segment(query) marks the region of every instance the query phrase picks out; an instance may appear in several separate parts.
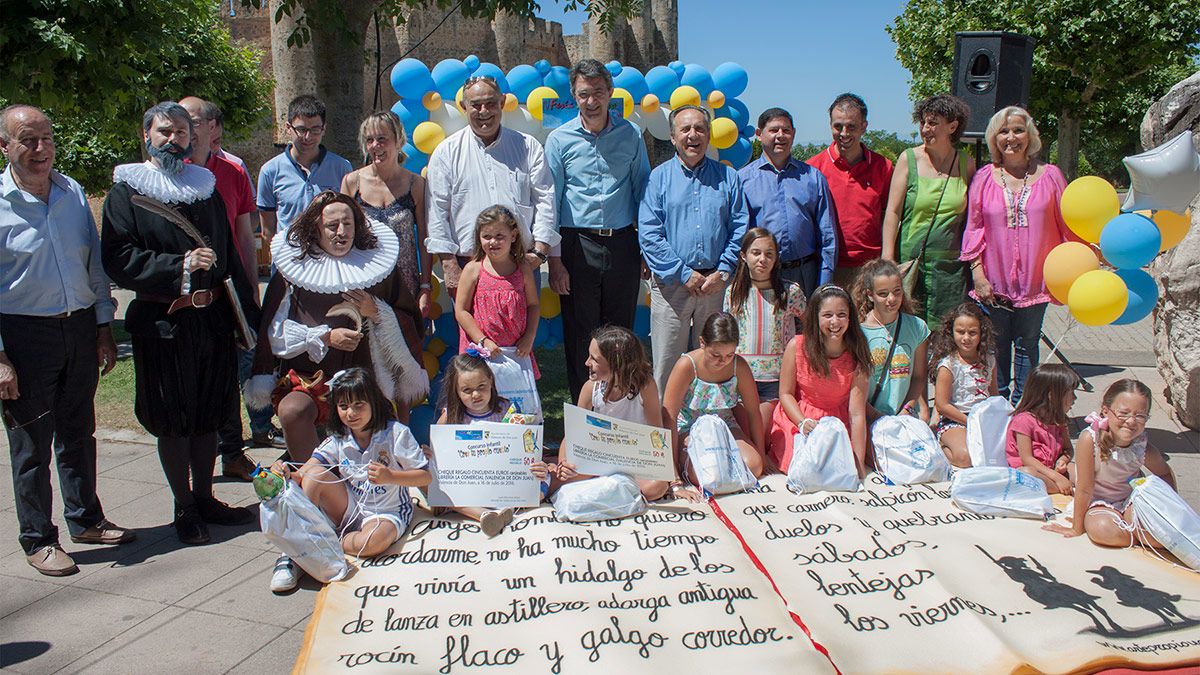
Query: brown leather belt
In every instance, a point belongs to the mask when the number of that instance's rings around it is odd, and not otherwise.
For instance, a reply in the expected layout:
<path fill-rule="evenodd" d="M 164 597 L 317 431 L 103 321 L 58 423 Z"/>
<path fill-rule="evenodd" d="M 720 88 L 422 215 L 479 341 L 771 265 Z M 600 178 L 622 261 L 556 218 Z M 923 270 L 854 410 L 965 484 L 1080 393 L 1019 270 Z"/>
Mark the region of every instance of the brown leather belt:
<path fill-rule="evenodd" d="M 167 313 L 172 314 L 182 309 L 191 308 L 204 308 L 210 306 L 221 298 L 224 288 L 219 287 L 199 290 L 186 295 L 170 296 L 148 293 L 137 293 L 136 299 L 146 301 L 160 303 L 169 305 Z"/>

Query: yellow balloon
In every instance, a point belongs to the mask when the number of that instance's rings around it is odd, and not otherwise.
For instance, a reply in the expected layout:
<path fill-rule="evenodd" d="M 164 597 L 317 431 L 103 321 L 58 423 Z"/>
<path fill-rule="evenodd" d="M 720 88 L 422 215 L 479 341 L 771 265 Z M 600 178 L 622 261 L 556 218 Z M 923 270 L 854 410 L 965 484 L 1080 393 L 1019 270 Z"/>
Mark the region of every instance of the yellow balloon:
<path fill-rule="evenodd" d="M 455 100 L 457 104 L 460 109 L 464 109 L 463 102 L 464 88 L 460 87 L 457 91 L 455 95 Z"/>
<path fill-rule="evenodd" d="M 1128 290 L 1123 280 L 1115 273 L 1105 270 L 1093 270 L 1081 275 L 1071 287 L 1068 298 L 1068 306 L 1072 314 L 1080 323 L 1090 326 L 1103 326 L 1111 323 L 1121 316 L 1128 304 Z"/>
<path fill-rule="evenodd" d="M 437 91 L 430 91 L 423 95 L 422 100 L 422 104 L 425 109 L 431 111 L 438 109 L 442 106 L 442 99 L 440 95 Z"/>
<path fill-rule="evenodd" d="M 1169 211 L 1161 210 L 1154 213 L 1153 220 L 1159 229 L 1162 237 L 1160 252 L 1168 250 L 1181 242 L 1188 232 L 1191 223 L 1190 210 L 1182 214 Z"/>
<path fill-rule="evenodd" d="M 713 147 L 720 149 L 725 149 L 730 147 L 737 141 L 738 135 L 738 129 L 736 124 L 732 119 L 726 118 L 717 118 L 712 121 L 710 129 L 710 136 Z"/>
<path fill-rule="evenodd" d="M 551 319 L 557 316 L 561 313 L 561 302 L 559 296 L 547 287 L 543 287 L 540 292 L 540 317 L 547 319 Z"/>
<path fill-rule="evenodd" d="M 641 100 L 641 105 L 643 112 L 652 113 L 658 110 L 660 106 L 660 102 L 657 96 L 653 94 L 648 94 Z"/>
<path fill-rule="evenodd" d="M 1102 229 L 1111 219 L 1120 213 L 1120 202 L 1114 187 L 1103 179 L 1095 176 L 1084 176 L 1072 181 L 1063 192 L 1060 205 L 1063 218 L 1068 227 L 1080 238 L 1093 243 L 1098 243 Z"/>
<path fill-rule="evenodd" d="M 439 365 L 437 357 L 427 351 L 422 354 L 423 365 L 431 381 L 436 376 L 439 370 Z"/>
<path fill-rule="evenodd" d="M 1051 295 L 1061 303 L 1066 303 L 1073 283 L 1083 274 L 1100 268 L 1099 260 L 1091 246 L 1078 242 L 1065 242 L 1058 245 L 1047 255 L 1043 265 L 1044 282 Z"/>
<path fill-rule="evenodd" d="M 441 283 L 437 277 L 431 275 L 430 280 L 431 290 L 431 300 L 437 301 L 441 293 L 442 288 Z"/>
<path fill-rule="evenodd" d="M 446 352 L 447 346 L 445 342 L 440 338 L 435 337 L 431 339 L 427 346 L 426 351 L 439 358 Z"/>
<path fill-rule="evenodd" d="M 434 122 L 427 121 L 418 124 L 412 133 L 412 140 L 417 149 L 426 154 L 431 154 L 434 150 L 445 138 L 445 133 L 441 126 Z"/>
<path fill-rule="evenodd" d="M 502 112 L 513 112 L 518 108 L 519 102 L 516 96 L 511 93 L 506 94 L 502 108 Z"/>
<path fill-rule="evenodd" d="M 423 167 L 420 174 L 423 178 L 427 178 L 428 172 L 428 167 Z"/>
<path fill-rule="evenodd" d="M 613 90 L 612 99 L 619 99 L 622 103 L 622 118 L 628 118 L 634 109 L 634 104 L 632 96 L 626 89 L 618 87 Z"/>
<path fill-rule="evenodd" d="M 671 95 L 669 101 L 671 109 L 675 109 L 685 105 L 700 105 L 700 94 L 694 87 L 687 85 L 682 85 L 674 90 Z"/>
<path fill-rule="evenodd" d="M 526 106 L 532 117 L 540 121 L 543 117 L 543 103 L 545 99 L 554 99 L 558 98 L 557 92 L 551 88 L 546 86 L 540 86 L 532 90 L 528 96 L 526 102 Z"/>
<path fill-rule="evenodd" d="M 444 310 L 441 305 L 436 302 L 431 304 L 429 317 L 431 320 L 435 320 L 439 318 L 442 314 Z"/>
<path fill-rule="evenodd" d="M 715 110 L 725 105 L 725 95 L 720 90 L 713 90 L 709 95 L 707 100 L 710 107 Z"/>
<path fill-rule="evenodd" d="M 720 160 L 720 163 L 726 166 L 728 166 L 732 168 L 735 168 L 730 160 L 726 159 L 722 159 L 724 160 Z"/>

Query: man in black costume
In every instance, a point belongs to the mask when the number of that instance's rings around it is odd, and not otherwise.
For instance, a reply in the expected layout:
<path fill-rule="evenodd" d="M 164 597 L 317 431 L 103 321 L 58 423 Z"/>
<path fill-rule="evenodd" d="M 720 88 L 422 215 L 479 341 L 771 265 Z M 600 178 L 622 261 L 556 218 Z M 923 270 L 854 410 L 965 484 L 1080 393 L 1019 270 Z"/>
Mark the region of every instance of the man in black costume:
<path fill-rule="evenodd" d="M 158 439 L 159 458 L 175 500 L 174 525 L 181 542 L 195 545 L 210 541 L 207 524 L 246 524 L 255 518 L 248 509 L 230 507 L 212 496 L 212 479 L 223 407 L 237 385 L 237 357 L 235 349 L 235 302 L 255 326 L 258 312 L 232 240 L 223 202 L 214 189 L 216 179 L 207 169 L 183 161 L 191 152 L 192 121 L 186 110 L 170 100 L 149 108 L 142 119 L 148 162 L 116 166 L 114 184 L 104 204 L 101 242 L 103 266 L 113 282 L 138 294 L 127 310 L 125 328 L 131 334 L 136 380 L 135 412 L 140 423 Z M 238 297 L 231 297 L 224 280 L 232 278 Z"/>

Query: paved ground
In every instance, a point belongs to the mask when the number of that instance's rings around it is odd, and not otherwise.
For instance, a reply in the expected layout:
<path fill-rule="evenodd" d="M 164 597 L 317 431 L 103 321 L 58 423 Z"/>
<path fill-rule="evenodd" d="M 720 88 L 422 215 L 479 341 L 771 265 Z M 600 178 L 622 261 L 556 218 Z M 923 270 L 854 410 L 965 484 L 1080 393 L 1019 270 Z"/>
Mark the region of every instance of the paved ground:
<path fill-rule="evenodd" d="M 138 541 L 118 548 L 72 545 L 60 520 L 64 545 L 81 567 L 79 575 L 58 579 L 41 576 L 28 566 L 16 539 L 17 526 L 10 481 L 0 480 L 0 650 L 0 663 L 6 671 L 30 673 L 58 672 L 284 672 L 291 668 L 318 590 L 311 580 L 290 596 L 276 597 L 266 588 L 275 557 L 257 528 L 212 528 L 214 543 L 201 547 L 180 546 L 170 526 L 172 506 L 150 436 L 100 430 L 99 491 L 109 517 L 119 524 L 138 529 Z M 1080 365 L 1080 372 L 1097 388 L 1095 393 L 1081 395 L 1074 411 L 1080 416 L 1095 407 L 1106 384 L 1128 375 L 1146 381 L 1159 398 L 1162 386 L 1149 351 L 1149 325 L 1120 330 L 1073 327 L 1061 344 L 1067 355 L 1076 362 L 1122 363 L 1130 366 Z M 1159 404 L 1153 413 L 1149 428 L 1153 443 L 1168 453 L 1186 499 L 1200 507 L 1200 435 L 1182 430 Z M 219 497 L 237 505 L 256 503 L 248 484 L 222 482 L 216 487 Z M 1063 310 L 1054 308 L 1047 317 L 1046 332 L 1058 340 L 1067 324 Z M 265 464 L 276 453 L 262 449 L 252 454 Z M 0 466 L 10 467 L 8 451 L 0 452 Z"/>

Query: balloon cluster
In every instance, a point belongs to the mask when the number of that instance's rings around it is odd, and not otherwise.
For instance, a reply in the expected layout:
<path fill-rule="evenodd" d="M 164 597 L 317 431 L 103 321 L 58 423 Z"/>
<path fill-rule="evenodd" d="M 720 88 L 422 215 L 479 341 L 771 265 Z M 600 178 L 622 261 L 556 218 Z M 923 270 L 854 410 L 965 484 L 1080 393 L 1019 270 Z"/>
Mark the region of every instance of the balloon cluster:
<path fill-rule="evenodd" d="M 1142 319 L 1152 311 L 1158 299 L 1158 284 L 1143 268 L 1158 255 L 1181 242 L 1191 224 L 1187 206 L 1200 190 L 1200 156 L 1193 147 L 1190 134 L 1185 132 L 1169 143 L 1142 154 L 1123 159 L 1131 177 L 1132 186 L 1123 209 L 1116 191 L 1107 181 L 1095 176 L 1083 176 L 1071 182 L 1063 193 L 1060 206 L 1064 222 L 1083 242 L 1065 242 L 1055 247 L 1047 256 L 1043 267 L 1046 286 L 1055 299 L 1066 304 L 1078 322 L 1091 326 L 1130 324 Z M 1095 244 L 1106 263 L 1114 269 L 1103 269 Z"/>
<path fill-rule="evenodd" d="M 568 68 L 552 65 L 544 59 L 532 64 L 519 64 L 507 72 L 472 55 L 462 59 L 443 59 L 431 69 L 417 59 L 405 58 L 391 69 L 391 86 L 401 98 L 392 108 L 402 121 L 410 139 L 404 148 L 406 168 L 419 173 L 426 165 L 430 154 L 446 137 L 468 125 L 460 104 L 464 82 L 470 77 L 485 76 L 495 80 L 503 95 L 501 125 L 531 135 L 543 143 L 554 126 L 545 124 L 546 102 L 571 97 Z M 736 98 L 744 92 L 749 81 L 746 69 L 733 62 L 722 63 L 710 72 L 702 66 L 675 61 L 667 66 L 655 66 L 644 74 L 637 69 L 611 60 L 606 66 L 614 80 L 613 101 L 620 101 L 620 113 L 640 130 L 648 131 L 655 139 L 669 140 L 669 111 L 683 105 L 699 105 L 708 110 L 712 116 L 709 156 L 738 169 L 749 161 L 754 130 L 746 105 Z"/>

